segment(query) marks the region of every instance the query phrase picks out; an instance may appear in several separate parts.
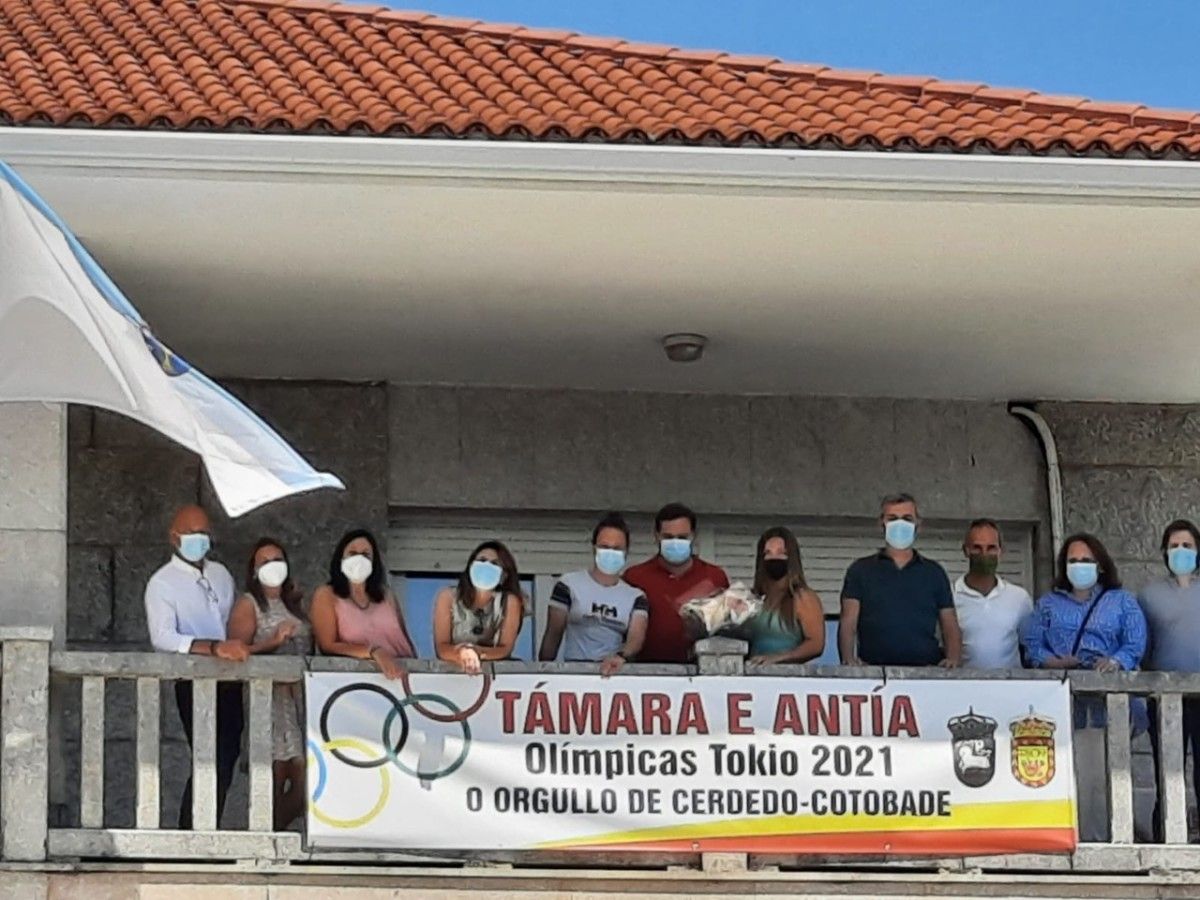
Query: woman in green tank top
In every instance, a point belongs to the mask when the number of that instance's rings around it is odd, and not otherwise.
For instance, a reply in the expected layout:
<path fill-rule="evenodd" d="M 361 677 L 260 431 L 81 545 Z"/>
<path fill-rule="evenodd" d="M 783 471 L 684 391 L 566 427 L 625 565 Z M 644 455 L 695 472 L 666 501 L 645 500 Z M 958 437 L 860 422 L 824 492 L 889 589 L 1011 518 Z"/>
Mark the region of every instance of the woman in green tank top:
<path fill-rule="evenodd" d="M 755 577 L 752 591 L 764 598 L 762 611 L 744 626 L 744 633 L 750 644 L 750 662 L 760 664 L 803 663 L 820 656 L 824 652 L 825 638 L 824 615 L 819 597 L 806 585 L 799 546 L 795 535 L 785 527 L 774 527 L 764 532 L 757 544 Z"/>

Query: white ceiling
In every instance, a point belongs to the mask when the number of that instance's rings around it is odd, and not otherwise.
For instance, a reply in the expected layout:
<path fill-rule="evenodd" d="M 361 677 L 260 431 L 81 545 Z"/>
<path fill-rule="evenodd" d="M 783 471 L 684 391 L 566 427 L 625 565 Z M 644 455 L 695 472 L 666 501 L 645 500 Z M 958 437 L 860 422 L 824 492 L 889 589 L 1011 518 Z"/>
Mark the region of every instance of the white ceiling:
<path fill-rule="evenodd" d="M 973 193 L 780 189 L 751 182 L 720 190 L 622 182 L 539 182 L 486 179 L 157 172 L 16 162 L 17 167 L 71 226 L 166 342 L 209 374 L 629 389 L 1017 399 L 1046 398 L 1200 402 L 1200 201 Z M 657 339 L 674 331 L 701 331 L 712 339 L 703 361 L 692 365 L 668 364 Z"/>

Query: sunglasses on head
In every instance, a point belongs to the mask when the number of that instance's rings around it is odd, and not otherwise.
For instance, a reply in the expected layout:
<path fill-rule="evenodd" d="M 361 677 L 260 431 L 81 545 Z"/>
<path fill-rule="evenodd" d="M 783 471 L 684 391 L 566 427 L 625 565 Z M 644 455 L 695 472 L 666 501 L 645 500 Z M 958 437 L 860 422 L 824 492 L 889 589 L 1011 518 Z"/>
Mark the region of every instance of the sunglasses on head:
<path fill-rule="evenodd" d="M 486 610 L 472 610 L 475 620 L 475 624 L 472 630 L 472 633 L 477 636 L 483 634 L 485 630 L 484 616 L 486 615 Z"/>

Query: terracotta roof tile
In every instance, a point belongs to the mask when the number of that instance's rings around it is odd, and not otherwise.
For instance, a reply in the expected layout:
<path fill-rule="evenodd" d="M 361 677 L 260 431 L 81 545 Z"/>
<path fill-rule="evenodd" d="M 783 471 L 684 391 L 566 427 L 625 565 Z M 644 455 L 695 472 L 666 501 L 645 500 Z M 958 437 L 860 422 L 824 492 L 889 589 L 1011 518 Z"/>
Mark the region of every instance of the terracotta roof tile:
<path fill-rule="evenodd" d="M 914 151 L 1154 157 L 1200 160 L 1200 113 L 1092 101 L 915 76 L 897 76 L 623 40 L 322 0 L 0 0 L 0 124 L 106 128 L 153 128 L 540 140 L 560 140 Z"/>

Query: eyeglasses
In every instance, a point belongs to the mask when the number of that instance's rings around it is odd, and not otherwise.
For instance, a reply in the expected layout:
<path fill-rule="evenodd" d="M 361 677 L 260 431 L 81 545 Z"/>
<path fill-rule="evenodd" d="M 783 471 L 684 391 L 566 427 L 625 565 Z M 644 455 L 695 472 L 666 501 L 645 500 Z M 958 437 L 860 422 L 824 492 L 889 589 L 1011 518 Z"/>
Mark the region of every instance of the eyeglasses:
<path fill-rule="evenodd" d="M 214 604 L 219 604 L 219 597 L 216 592 L 215 589 L 205 575 L 201 574 L 196 581 L 201 587 L 209 601 Z"/>

